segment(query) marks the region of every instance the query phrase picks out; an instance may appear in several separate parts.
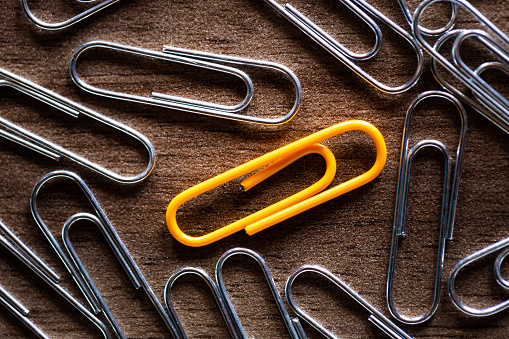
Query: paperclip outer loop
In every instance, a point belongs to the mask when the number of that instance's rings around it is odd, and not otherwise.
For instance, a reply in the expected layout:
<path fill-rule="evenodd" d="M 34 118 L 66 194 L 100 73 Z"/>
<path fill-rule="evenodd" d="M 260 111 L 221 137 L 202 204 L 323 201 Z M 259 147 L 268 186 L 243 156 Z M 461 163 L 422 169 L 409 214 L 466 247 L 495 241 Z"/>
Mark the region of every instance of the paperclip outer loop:
<path fill-rule="evenodd" d="M 330 127 L 310 135 L 246 163 L 205 181 L 177 195 L 169 204 L 166 213 L 166 220 L 169 230 L 176 240 L 186 245 L 196 247 L 207 245 L 243 229 L 250 235 L 254 234 L 298 214 L 361 186 L 369 182 L 379 175 L 385 165 L 387 154 L 385 142 L 382 135 L 375 126 L 367 122 L 359 120 L 351 120 Z M 176 220 L 176 213 L 178 208 L 187 201 L 222 184 L 286 157 L 291 156 L 313 145 L 337 135 L 354 130 L 359 130 L 365 132 L 373 139 L 377 152 L 376 161 L 370 170 L 356 177 L 325 191 L 315 190 L 318 182 L 304 190 L 281 201 L 233 223 L 203 236 L 194 237 L 181 232 Z M 324 157 L 327 163 L 327 167 L 332 166 L 331 159 Z M 311 187 L 313 193 L 309 194 Z"/>

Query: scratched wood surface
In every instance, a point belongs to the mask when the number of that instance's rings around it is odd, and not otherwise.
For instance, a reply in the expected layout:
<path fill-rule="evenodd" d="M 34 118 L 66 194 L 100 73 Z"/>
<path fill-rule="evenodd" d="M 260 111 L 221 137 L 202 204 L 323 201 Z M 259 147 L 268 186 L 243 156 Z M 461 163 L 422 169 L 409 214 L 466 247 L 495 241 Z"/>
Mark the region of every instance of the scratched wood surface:
<path fill-rule="evenodd" d="M 430 74 L 427 58 L 422 78 L 414 88 L 400 95 L 384 94 L 371 87 L 280 16 L 263 1 L 223 0 L 122 1 L 70 28 L 52 32 L 40 30 L 26 19 L 18 0 L 1 0 L 0 66 L 140 131 L 152 141 L 157 153 L 156 168 L 146 180 L 134 185 L 119 185 L 67 160 L 55 162 L 7 141 L 0 139 L 0 219 L 63 277 L 61 285 L 86 304 L 32 218 L 28 202 L 33 185 L 42 175 L 61 168 L 76 172 L 86 181 L 161 302 L 166 279 L 181 266 L 201 267 L 212 275 L 217 258 L 229 248 L 245 247 L 259 252 L 267 261 L 281 294 L 287 277 L 302 264 L 318 264 L 332 271 L 387 316 L 385 289 L 390 250 L 402 130 L 406 108 L 420 92 L 440 88 Z M 242 232 L 200 249 L 180 245 L 168 232 L 165 221 L 165 207 L 178 193 L 224 171 L 326 127 L 351 119 L 362 119 L 375 124 L 385 137 L 389 155 L 383 174 L 369 184 L 250 237 Z M 94 96 L 79 89 L 69 77 L 68 66 L 72 51 L 85 42 L 99 39 L 159 51 L 166 45 L 278 62 L 292 69 L 302 82 L 303 104 L 295 118 L 285 125 L 270 127 L 232 121 Z M 416 338 L 497 338 L 508 337 L 507 312 L 487 318 L 474 318 L 457 311 L 447 294 L 446 279 L 454 264 L 469 254 L 507 236 L 509 191 L 507 135 L 468 107 L 468 130 L 453 240 L 447 242 L 441 303 L 433 319 L 421 325 L 400 327 Z M 421 315 L 431 302 L 438 233 L 443 166 L 437 153 L 424 152 L 415 159 L 407 235 L 401 246 L 396 275 L 396 302 L 401 312 L 408 315 Z M 142 95 L 159 92 L 231 104 L 243 98 L 244 84 L 229 76 L 110 51 L 89 52 L 79 64 L 80 74 L 90 83 L 104 88 Z M 143 147 L 124 135 L 84 117 L 73 119 L 12 89 L 2 88 L 1 116 L 122 174 L 141 172 L 147 159 Z M 204 234 L 291 195 L 320 178 L 326 165 L 318 155 L 307 156 L 247 193 L 238 192 L 239 179 L 192 200 L 179 210 L 178 221 L 184 231 L 193 235 Z M 124 333 L 130 338 L 170 338 L 169 332 L 143 292 L 135 291 L 95 226 L 81 222 L 70 234 L 77 251 Z M 0 284 L 30 309 L 30 319 L 53 338 L 100 337 L 97 329 L 2 247 Z M 258 266 L 252 261 L 235 258 L 225 265 L 225 283 L 249 338 L 276 338 L 288 336 Z M 295 295 L 300 306 L 342 338 L 385 337 L 381 332 L 367 321 L 367 314 L 329 282 L 306 274 L 296 282 Z M 229 335 L 207 287 L 196 278 L 184 278 L 175 285 L 172 299 L 191 338 L 225 337 Z M 339 2 L 295 0 L 293 4 L 349 48 L 360 52 L 369 49 L 374 39 L 368 28 Z M 404 84 L 414 71 L 416 59 L 408 44 L 383 26 L 384 44 L 379 56 L 361 65 L 378 79 L 392 85 Z M 272 117 L 285 114 L 293 103 L 293 90 L 287 79 L 274 72 L 246 67 L 256 85 L 255 97 L 245 114 Z M 439 100 L 424 103 L 416 113 L 411 141 L 435 137 L 455 151 L 460 121 L 452 106 Z M 339 165 L 334 185 L 368 170 L 376 154 L 368 137 L 359 132 L 351 132 L 324 142 L 334 151 Z M 40 196 L 40 212 L 57 238 L 64 221 L 74 213 L 91 209 L 74 185 L 62 180 L 45 188 Z M 508 297 L 492 277 L 492 256 L 459 275 L 458 288 L 463 300 L 476 307 L 491 305 Z M 59 21 L 90 6 L 70 1 L 30 1 L 35 14 L 49 21 Z M 509 9 L 506 0 L 472 1 L 507 34 Z M 0 330 L 2 338 L 29 337 L 34 335 L 2 307 L 0 311 Z M 405 29 L 409 29 L 395 0 L 372 0 L 374 6 Z M 429 22 L 446 22 L 448 9 L 435 9 Z M 466 58 L 479 60 L 484 53 L 474 44 L 465 51 Z M 491 73 L 494 83 L 507 94 L 507 79 Z M 475 22 L 463 12 L 460 25 L 474 27 Z M 321 337 L 314 329 L 304 325 L 310 338 Z M 410 1 L 413 10 L 418 1 Z"/>

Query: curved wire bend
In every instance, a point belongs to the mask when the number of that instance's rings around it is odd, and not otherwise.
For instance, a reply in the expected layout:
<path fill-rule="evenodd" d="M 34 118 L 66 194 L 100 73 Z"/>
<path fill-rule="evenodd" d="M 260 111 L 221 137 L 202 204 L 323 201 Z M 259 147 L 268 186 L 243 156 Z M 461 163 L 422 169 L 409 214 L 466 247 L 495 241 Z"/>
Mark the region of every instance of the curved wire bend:
<path fill-rule="evenodd" d="M 505 259 L 509 254 L 509 247 L 505 249 L 497 256 L 497 257 L 495 261 L 494 268 L 494 273 L 498 284 L 505 289 L 509 289 L 509 281 L 504 278 L 502 274 L 501 269 L 502 264 Z"/>
<path fill-rule="evenodd" d="M 302 88 L 299 80 L 291 70 L 284 66 L 276 63 L 222 55 L 165 46 L 163 52 L 159 52 L 105 41 L 92 41 L 84 44 L 75 50 L 71 58 L 70 67 L 71 77 L 78 87 L 90 93 L 110 98 L 174 109 L 194 113 L 234 120 L 269 125 L 277 125 L 286 123 L 294 117 L 300 107 L 302 99 Z M 245 83 L 247 90 L 245 98 L 236 105 L 223 105 L 214 103 L 158 93 L 152 93 L 152 97 L 147 97 L 112 91 L 92 86 L 81 79 L 77 73 L 77 64 L 80 54 L 92 48 L 104 48 L 133 54 L 211 70 L 232 75 L 239 78 Z M 284 73 L 291 81 L 295 88 L 295 102 L 291 110 L 284 116 L 277 118 L 263 118 L 244 115 L 237 113 L 246 107 L 251 101 L 254 91 L 253 83 L 246 73 L 238 69 L 220 64 L 220 63 L 235 64 L 261 67 L 275 70 Z"/>
<path fill-rule="evenodd" d="M 415 11 L 412 27 L 413 35 L 422 48 L 431 55 L 430 64 L 435 78 L 445 90 L 450 92 L 472 107 L 485 117 L 507 133 L 509 133 L 509 100 L 505 98 L 484 80 L 481 76 L 482 70 L 474 70 L 469 68 L 462 60 L 460 50 L 462 44 L 468 39 L 475 39 L 487 49 L 490 53 L 498 58 L 501 65 L 498 69 L 505 70 L 509 69 L 509 37 L 505 34 L 466 0 L 424 0 Z M 449 2 L 455 5 L 459 5 L 467 11 L 483 25 L 487 30 L 467 29 L 460 29 L 448 31 L 437 40 L 433 47 L 421 36 L 425 34 L 419 26 L 419 22 L 424 12 L 428 7 L 437 2 Z M 455 76 L 465 86 L 473 92 L 475 98 L 470 98 L 445 80 L 438 69 L 438 63 Z M 440 54 L 440 49 L 447 40 L 453 40 L 451 55 L 451 60 Z M 482 69 L 486 66 L 480 65 Z"/>
<path fill-rule="evenodd" d="M 439 35 L 445 33 L 453 28 L 457 20 L 458 14 L 458 8 L 457 4 L 453 3 L 451 5 L 452 9 L 451 16 L 448 23 L 442 27 L 437 29 L 428 29 L 424 27 L 419 26 L 420 31 L 424 34 L 429 35 Z M 407 0 L 397 0 L 400 7 L 408 24 L 411 26 L 413 25 L 413 15 L 410 10 L 406 1 Z"/>
<path fill-rule="evenodd" d="M 164 292 L 164 298 L 167 308 L 175 322 L 179 332 L 179 338 L 187 338 L 187 336 L 174 307 L 171 298 L 171 290 L 176 280 L 185 275 L 191 274 L 196 275 L 204 280 L 212 292 L 231 335 L 235 339 L 246 339 L 248 338 L 230 300 L 224 283 L 223 272 L 223 266 L 226 260 L 231 257 L 237 255 L 245 255 L 251 257 L 258 263 L 262 270 L 266 280 L 287 328 L 292 339 L 305 339 L 307 338 L 297 318 L 291 319 L 276 286 L 267 264 L 263 258 L 256 252 L 245 248 L 234 248 L 224 253 L 219 259 L 216 265 L 215 274 L 216 283 L 203 269 L 191 267 L 181 268 L 171 275 L 167 282 Z"/>
<path fill-rule="evenodd" d="M 46 22 L 37 18 L 30 9 L 28 5 L 28 0 L 21 0 L 22 9 L 30 21 L 34 23 L 37 27 L 48 30 L 57 30 L 69 27 L 82 20 L 121 0 L 106 0 L 94 6 L 71 18 L 61 22 L 52 23 Z M 91 0 L 91 2 L 96 0 Z"/>
<path fill-rule="evenodd" d="M 507 288 L 504 283 L 505 281 L 500 272 L 500 266 L 503 260 L 508 253 L 509 245 L 509 238 L 505 238 L 482 249 L 471 254 L 458 262 L 453 268 L 450 274 L 448 282 L 448 289 L 449 295 L 454 305 L 461 311 L 469 315 L 479 317 L 491 316 L 509 308 L 509 300 L 504 301 L 496 305 L 480 309 L 475 308 L 465 305 L 460 299 L 455 290 L 455 282 L 457 275 L 461 269 L 473 262 L 497 251 L 503 250 L 498 256 L 495 262 L 494 269 L 495 267 L 495 276 L 498 282 L 502 287 Z"/>
<path fill-rule="evenodd" d="M 116 182 L 124 184 L 130 184 L 139 182 L 143 180 L 150 174 L 154 167 L 156 154 L 153 146 L 149 140 L 142 134 L 117 121 L 108 118 L 98 113 L 60 95 L 12 73 L 0 68 L 0 86 L 7 86 L 36 99 L 76 118 L 81 114 L 113 128 L 133 138 L 138 141 L 144 146 L 148 153 L 148 163 L 145 169 L 139 174 L 132 176 L 124 176 L 111 171 L 43 138 L 24 129 L 16 125 L 5 119 L 0 117 L 0 136 L 17 143 L 52 159 L 59 160 L 61 156 L 69 159 L 98 173 Z"/>
<path fill-rule="evenodd" d="M 145 292 L 161 317 L 173 335 L 177 332 L 174 325 L 150 287 L 122 241 L 96 199 L 86 184 L 77 174 L 67 171 L 54 171 L 42 177 L 36 184 L 33 189 L 30 199 L 30 208 L 35 221 L 60 258 L 63 263 L 95 312 L 104 311 L 108 319 L 119 336 L 124 337 L 118 326 L 114 318 L 110 314 L 101 297 L 73 249 L 68 236 L 69 229 L 75 221 L 84 219 L 94 222 L 99 228 L 135 287 L 137 289 L 141 287 Z M 79 187 L 93 208 L 95 215 L 87 213 L 78 213 L 69 218 L 65 224 L 62 231 L 64 243 L 73 260 L 68 257 L 41 217 L 37 205 L 37 199 L 41 189 L 48 182 L 62 178 L 71 180 Z"/>
<path fill-rule="evenodd" d="M 299 275 L 309 272 L 318 274 L 324 277 L 333 283 L 361 305 L 366 310 L 370 313 L 368 320 L 376 326 L 390 337 L 396 339 L 411 339 L 411 337 L 398 327 L 367 301 L 358 294 L 358 293 L 329 271 L 322 267 L 314 265 L 304 265 L 291 274 L 286 283 L 285 290 L 286 298 L 289 306 L 301 319 L 305 321 L 326 337 L 332 339 L 338 338 L 332 333 L 314 319 L 297 305 L 293 297 L 293 286 L 295 281 Z"/>
<path fill-rule="evenodd" d="M 432 317 L 438 307 L 440 301 L 443 264 L 445 253 L 445 243 L 447 239 L 452 239 L 455 213 L 465 141 L 467 126 L 466 112 L 458 99 L 448 93 L 436 91 L 431 91 L 423 93 L 414 99 L 407 111 L 403 136 L 395 212 L 394 227 L 386 290 L 388 307 L 392 315 L 403 323 L 412 324 L 418 324 L 426 321 Z M 398 311 L 394 301 L 394 273 L 400 237 L 405 235 L 408 207 L 408 199 L 410 187 L 412 165 L 414 158 L 418 151 L 428 146 L 439 150 L 443 155 L 445 165 L 439 241 L 435 279 L 433 301 L 431 306 L 423 315 L 415 317 L 405 316 Z M 441 98 L 453 103 L 459 113 L 461 121 L 460 137 L 456 153 L 456 159 L 453 173 L 451 178 L 452 161 L 448 150 L 444 144 L 436 140 L 420 140 L 410 150 L 408 145 L 412 117 L 417 105 L 427 98 Z"/>
<path fill-rule="evenodd" d="M 396 94 L 404 92 L 416 84 L 422 74 L 424 61 L 422 51 L 414 41 L 411 35 L 404 30 L 369 4 L 363 0 L 339 0 L 370 27 L 369 28 L 375 33 L 375 44 L 371 50 L 362 54 L 357 54 L 349 50 L 334 39 L 301 13 L 289 4 L 282 6 L 275 0 L 265 0 L 270 6 L 323 48 L 368 83 L 380 91 L 392 94 Z M 370 16 L 382 22 L 409 43 L 416 53 L 417 59 L 417 66 L 415 72 L 409 81 L 402 85 L 393 87 L 385 85 L 374 78 L 352 61 L 366 60 L 371 58 L 376 55 L 382 44 L 382 33 L 379 26 L 370 18 Z"/>
<path fill-rule="evenodd" d="M 386 145 L 382 135 L 372 124 L 359 120 L 351 120 L 330 127 L 294 142 L 205 181 L 177 195 L 170 203 L 166 212 L 166 220 L 169 230 L 178 241 L 189 246 L 203 246 L 223 238 L 243 229 L 250 235 L 254 234 L 289 218 L 357 188 L 373 180 L 383 169 L 386 159 Z M 187 201 L 199 195 L 234 179 L 267 165 L 272 164 L 265 169 L 244 181 L 243 185 L 248 189 L 251 185 L 252 179 L 255 184 L 308 153 L 317 153 L 323 156 L 326 162 L 326 173 L 318 182 L 299 192 L 274 204 L 222 228 L 205 235 L 196 237 L 189 236 L 181 231 L 176 220 L 176 214 L 179 207 Z M 356 177 L 322 192 L 333 180 L 336 169 L 336 163 L 332 152 L 325 147 L 316 143 L 337 135 L 354 130 L 359 130 L 368 134 L 374 141 L 377 153 L 376 161 L 371 169 Z"/>
<path fill-rule="evenodd" d="M 234 325 L 233 324 L 226 306 L 220 292 L 212 279 L 205 271 L 199 268 L 189 267 L 185 267 L 178 270 L 170 276 L 165 286 L 164 293 L 164 298 L 167 309 L 174 320 L 179 334 L 178 338 L 187 339 L 187 335 L 178 316 L 171 300 L 171 289 L 176 280 L 185 275 L 191 274 L 200 277 L 207 285 L 210 289 L 217 303 L 232 338 L 236 339 L 241 338 L 237 333 Z"/>
<path fill-rule="evenodd" d="M 69 303 L 89 320 L 100 330 L 104 338 L 113 338 L 104 324 L 63 288 L 59 285 L 60 277 L 19 239 L 5 224 L 0 221 L 0 244 L 16 257 Z M 48 338 L 36 325 L 27 318 L 28 310 L 6 291 L 0 287 L 0 303 L 29 328 L 40 338 L 44 339 Z"/>
<path fill-rule="evenodd" d="M 240 333 L 242 338 L 248 338 L 244 331 L 239 318 L 235 311 L 232 303 L 230 299 L 224 283 L 223 272 L 223 267 L 226 260 L 236 255 L 244 255 L 250 257 L 256 261 L 262 270 L 267 283 L 286 326 L 289 333 L 292 339 L 306 339 L 306 336 L 299 322 L 298 318 L 291 318 L 278 291 L 277 287 L 267 264 L 263 258 L 256 252 L 252 250 L 244 248 L 235 248 L 227 251 L 220 257 L 216 265 L 215 275 L 218 287 L 226 306 L 233 324 L 236 327 L 237 333 Z"/>

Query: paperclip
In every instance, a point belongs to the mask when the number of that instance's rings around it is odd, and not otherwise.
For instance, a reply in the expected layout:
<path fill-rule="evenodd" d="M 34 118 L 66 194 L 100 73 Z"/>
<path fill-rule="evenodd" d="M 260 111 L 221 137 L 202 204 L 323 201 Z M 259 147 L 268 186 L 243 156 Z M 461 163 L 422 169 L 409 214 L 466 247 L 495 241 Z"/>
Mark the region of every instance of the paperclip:
<path fill-rule="evenodd" d="M 99 228 L 132 282 L 137 290 L 140 286 L 145 292 L 161 317 L 173 335 L 175 335 L 176 331 L 174 324 L 153 292 L 112 225 L 96 199 L 86 184 L 77 174 L 67 171 L 54 171 L 42 177 L 36 184 L 33 189 L 30 199 L 30 205 L 32 214 L 36 222 L 54 249 L 95 312 L 104 311 L 109 321 L 119 336 L 124 337 L 113 317 L 112 317 L 95 287 L 72 247 L 68 234 L 69 229 L 74 222 L 81 219 L 93 221 Z M 73 180 L 84 194 L 94 209 L 95 215 L 84 213 L 79 213 L 72 216 L 65 224 L 63 228 L 63 233 L 64 243 L 73 261 L 70 260 L 40 216 L 37 205 L 37 198 L 40 191 L 44 184 L 58 178 L 63 178 Z"/>
<path fill-rule="evenodd" d="M 106 0 L 90 8 L 71 18 L 61 22 L 52 23 L 46 22 L 36 17 L 29 8 L 28 4 L 28 0 L 21 0 L 22 8 L 24 12 L 30 21 L 34 23 L 37 27 L 49 30 L 57 30 L 69 27 L 82 20 L 119 1 L 120 0 Z M 87 1 L 87 2 L 92 2 L 96 0 Z"/>
<path fill-rule="evenodd" d="M 154 167 L 155 163 L 155 151 L 150 141 L 142 134 L 127 126 L 78 104 L 30 81 L 5 70 L 0 68 L 0 86 L 10 87 L 35 99 L 51 106 L 76 118 L 81 114 L 109 126 L 133 138 L 138 141 L 145 147 L 148 152 L 148 163 L 145 169 L 140 173 L 134 176 L 123 176 L 109 170 L 78 155 L 66 149 L 40 137 L 0 117 L 0 136 L 19 144 L 57 161 L 62 157 L 69 159 L 102 175 L 109 179 L 119 183 L 128 184 L 136 183 L 143 180 L 150 174 Z"/>
<path fill-rule="evenodd" d="M 96 326 L 101 332 L 105 338 L 111 338 L 111 334 L 101 321 L 98 319 L 65 290 L 58 284 L 60 277 L 53 271 L 18 238 L 0 220 L 0 244 L 15 256 L 37 275 L 47 284 Z M 1 303 L 5 306 L 40 338 L 49 338 L 25 316 L 29 311 L 4 290 L 0 294 Z"/>
<path fill-rule="evenodd" d="M 414 14 L 414 21 L 412 27 L 413 34 L 423 49 L 431 55 L 430 63 L 433 74 L 442 87 L 453 94 L 472 107 L 504 131 L 509 133 L 509 101 L 505 98 L 484 80 L 480 76 L 483 70 L 472 70 L 465 64 L 461 58 L 460 48 L 463 42 L 468 39 L 475 39 L 486 47 L 490 54 L 497 56 L 502 63 L 501 69 L 507 69 L 509 64 L 509 38 L 497 27 L 468 2 L 464 0 L 426 0 L 421 3 Z M 445 1 L 462 6 L 486 28 L 491 32 L 476 30 L 452 30 L 442 35 L 435 43 L 433 47 L 423 39 L 423 33 L 418 26 L 422 13 L 431 5 L 439 1 Z M 473 92 L 477 100 L 468 97 L 452 85 L 447 82 L 439 72 L 437 63 L 454 75 L 464 85 Z M 451 54 L 452 62 L 438 52 L 444 43 L 450 39 L 454 39 Z M 481 69 L 485 67 L 481 65 Z"/>
<path fill-rule="evenodd" d="M 387 282 L 387 302 L 391 314 L 401 322 L 409 324 L 418 324 L 426 321 L 432 317 L 438 307 L 440 301 L 443 266 L 445 251 L 445 241 L 452 238 L 458 191 L 467 127 L 467 119 L 465 110 L 458 99 L 448 93 L 436 91 L 429 91 L 421 94 L 414 99 L 407 111 L 404 128 L 401 154 L 395 213 L 394 228 Z M 444 158 L 445 163 L 441 219 L 433 301 L 431 306 L 422 316 L 410 317 L 400 314 L 394 302 L 394 273 L 399 242 L 399 238 L 405 235 L 408 207 L 408 200 L 412 166 L 415 155 L 422 149 L 430 146 L 440 151 Z M 452 180 L 450 175 L 452 164 L 448 148 L 438 140 L 423 140 L 416 143 L 413 147 L 408 149 L 411 120 L 416 107 L 421 102 L 428 98 L 440 98 L 451 102 L 459 112 L 461 125 L 460 136 L 456 154 L 456 158 Z"/>
<path fill-rule="evenodd" d="M 84 44 L 75 50 L 71 58 L 70 67 L 71 77 L 78 87 L 93 94 L 110 98 L 174 109 L 194 113 L 234 120 L 269 125 L 275 125 L 284 124 L 294 117 L 300 107 L 302 99 L 302 90 L 300 82 L 293 72 L 285 66 L 276 63 L 222 55 L 164 46 L 164 53 L 105 41 L 92 41 Z M 119 51 L 135 55 L 153 58 L 215 71 L 236 76 L 244 82 L 247 88 L 246 97 L 236 105 L 224 105 L 153 92 L 151 97 L 147 97 L 112 91 L 92 86 L 81 79 L 77 73 L 77 62 L 80 55 L 91 48 L 101 48 Z M 254 89 L 252 81 L 246 73 L 238 69 L 220 64 L 220 63 L 235 64 L 260 67 L 274 70 L 284 73 L 291 81 L 295 88 L 295 102 L 289 113 L 282 117 L 276 118 L 264 118 L 242 115 L 237 113 L 246 107 L 252 99 Z"/>
<path fill-rule="evenodd" d="M 337 337 L 314 319 L 307 313 L 305 311 L 298 307 L 293 297 L 293 286 L 296 279 L 301 274 L 309 272 L 318 274 L 324 277 L 333 283 L 361 305 L 366 310 L 370 313 L 368 320 L 376 326 L 390 337 L 396 339 L 410 339 L 412 338 L 392 322 L 354 290 L 325 268 L 315 265 L 304 265 L 291 274 L 286 283 L 285 290 L 286 298 L 289 306 L 301 319 L 305 321 L 326 337 L 332 339 Z"/>
<path fill-rule="evenodd" d="M 251 250 L 244 248 L 234 248 L 224 253 L 219 259 L 216 265 L 215 274 L 216 283 L 203 269 L 191 267 L 181 268 L 171 275 L 165 287 L 164 297 L 167 308 L 175 321 L 179 330 L 180 338 L 188 338 L 184 330 L 171 300 L 171 290 L 176 280 L 185 275 L 191 274 L 196 275 L 203 279 L 211 290 L 229 330 L 232 338 L 240 338 L 247 339 L 248 337 L 245 332 L 226 290 L 223 277 L 223 266 L 225 261 L 229 258 L 235 255 L 246 255 L 254 259 L 260 266 L 267 282 L 290 335 L 294 339 L 305 339 L 307 338 L 297 318 L 292 321 L 278 291 L 267 264 L 259 254 Z"/>
<path fill-rule="evenodd" d="M 494 268 L 497 281 L 502 287 L 506 288 L 503 278 L 500 273 L 500 266 L 507 253 L 507 249 L 509 249 L 509 238 L 505 238 L 471 254 L 458 262 L 453 268 L 450 274 L 448 282 L 448 289 L 449 295 L 454 305 L 461 311 L 469 315 L 479 317 L 491 316 L 509 308 L 509 299 L 496 305 L 480 309 L 475 308 L 465 305 L 460 299 L 455 290 L 455 280 L 460 270 L 471 263 L 486 256 L 501 250 L 504 250 L 498 256 L 495 262 Z"/>
<path fill-rule="evenodd" d="M 339 0 L 369 26 L 375 34 L 375 44 L 373 48 L 366 53 L 360 54 L 355 53 L 349 50 L 334 39 L 301 13 L 289 4 L 282 6 L 274 0 L 265 0 L 270 6 L 323 48 L 364 80 L 377 89 L 383 92 L 394 94 L 402 93 L 412 87 L 419 79 L 422 73 L 424 61 L 422 51 L 413 40 L 412 36 L 399 26 L 363 0 Z M 417 67 L 415 72 L 409 81 L 403 85 L 393 87 L 385 85 L 374 78 L 352 61 L 366 60 L 371 58 L 376 55 L 382 44 L 382 33 L 379 26 L 370 18 L 370 16 L 379 20 L 389 27 L 396 33 L 409 43 L 416 52 L 417 60 Z"/>
<path fill-rule="evenodd" d="M 372 124 L 359 120 L 352 120 L 337 124 L 287 145 L 205 181 L 177 195 L 170 203 L 166 212 L 166 221 L 171 234 L 180 242 L 189 246 L 203 246 L 223 238 L 243 229 L 250 235 L 254 234 L 289 218 L 357 188 L 373 180 L 383 169 L 386 159 L 386 146 L 382 135 Z M 181 232 L 176 220 L 176 212 L 183 203 L 199 195 L 234 179 L 267 165 L 267 167 L 241 183 L 246 191 L 298 159 L 310 153 L 317 153 L 324 157 L 326 164 L 326 172 L 320 180 L 309 187 L 272 205 L 235 222 L 203 236 L 193 237 Z M 376 160 L 372 168 L 363 174 L 322 192 L 333 180 L 336 170 L 336 164 L 334 156 L 328 148 L 318 143 L 334 136 L 353 130 L 358 130 L 366 133 L 373 139 L 377 153 Z"/>

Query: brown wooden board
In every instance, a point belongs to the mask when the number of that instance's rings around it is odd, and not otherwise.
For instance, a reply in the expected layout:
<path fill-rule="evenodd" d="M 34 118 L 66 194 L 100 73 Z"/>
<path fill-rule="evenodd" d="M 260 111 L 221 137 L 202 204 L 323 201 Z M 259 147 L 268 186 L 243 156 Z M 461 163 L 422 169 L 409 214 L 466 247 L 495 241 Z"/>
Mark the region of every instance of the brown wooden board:
<path fill-rule="evenodd" d="M 232 247 L 245 247 L 259 252 L 267 262 L 282 294 L 286 279 L 299 265 L 318 264 L 332 271 L 388 317 L 385 292 L 392 233 L 402 131 L 406 109 L 414 97 L 426 90 L 441 89 L 430 73 L 427 55 L 423 76 L 415 87 L 400 95 L 385 94 L 371 87 L 262 1 L 124 0 L 72 27 L 58 31 L 44 31 L 35 27 L 24 15 L 18 0 L 1 0 L 0 66 L 140 131 L 150 139 L 157 152 L 157 165 L 148 179 L 136 185 L 119 185 L 67 160 L 55 162 L 5 140 L 0 140 L 0 218 L 33 250 L 63 276 L 62 286 L 86 303 L 32 218 L 28 201 L 33 185 L 43 174 L 60 169 L 75 171 L 86 181 L 161 302 L 166 281 L 177 268 L 188 266 L 201 267 L 212 275 L 218 257 Z M 241 232 L 206 247 L 192 249 L 177 242 L 166 229 L 165 208 L 178 193 L 220 173 L 326 127 L 354 118 L 372 122 L 384 135 L 389 152 L 384 172 L 373 182 L 250 237 Z M 160 51 L 166 45 L 278 62 L 292 69 L 303 84 L 303 105 L 293 121 L 276 127 L 254 125 L 100 97 L 82 91 L 71 80 L 68 69 L 71 53 L 82 43 L 99 39 Z M 442 300 L 434 317 L 422 325 L 401 327 L 416 338 L 502 338 L 508 336 L 507 311 L 488 318 L 474 318 L 457 311 L 447 294 L 446 281 L 452 266 L 465 256 L 507 236 L 509 151 L 506 134 L 468 107 L 468 130 L 453 240 L 447 242 Z M 396 301 L 403 313 L 418 315 L 430 305 L 437 246 L 443 166 L 437 153 L 425 152 L 417 157 L 413 175 L 407 238 L 402 242 L 396 276 Z M 79 64 L 80 74 L 92 84 L 143 96 L 160 92 L 230 104 L 244 97 L 243 84 L 229 76 L 112 52 L 89 52 Z M 73 119 L 50 107 L 7 88 L 2 88 L 1 116 L 114 170 L 128 175 L 142 170 L 147 156 L 139 144 L 87 118 Z M 178 221 L 184 231 L 195 235 L 209 232 L 293 194 L 320 178 L 325 168 L 322 158 L 315 155 L 302 159 L 247 193 L 238 192 L 238 179 L 191 201 L 179 210 Z M 170 338 L 170 334 L 143 292 L 135 291 L 97 229 L 84 222 L 71 232 L 76 250 L 128 338 Z M 98 330 L 2 248 L 0 262 L 1 284 L 31 310 L 30 318 L 53 338 L 99 337 Z M 276 338 L 288 336 L 260 270 L 254 262 L 237 258 L 225 265 L 226 286 L 249 337 Z M 295 290 L 299 305 L 342 338 L 385 337 L 381 332 L 367 321 L 367 314 L 330 283 L 307 274 L 298 281 Z M 207 287 L 196 278 L 184 278 L 173 289 L 175 305 L 191 338 L 225 337 L 229 336 Z M 358 51 L 369 49 L 374 37 L 362 22 L 338 1 L 295 1 L 291 3 L 346 46 Z M 380 56 L 361 65 L 378 79 L 389 84 L 405 83 L 415 68 L 415 57 L 405 42 L 383 26 L 384 42 Z M 246 114 L 273 117 L 286 112 L 293 103 L 292 86 L 275 72 L 247 68 L 255 83 L 257 93 Z M 460 122 L 454 109 L 440 101 L 428 101 L 416 112 L 411 143 L 424 138 L 438 138 L 454 151 Z M 324 142 L 334 151 L 339 165 L 334 185 L 366 171 L 374 161 L 375 151 L 371 141 L 361 132 L 351 132 Z M 40 211 L 57 238 L 64 221 L 74 213 L 91 210 L 75 187 L 65 182 L 48 186 L 41 194 Z M 493 280 L 493 257 L 489 257 L 459 276 L 458 289 L 463 299 L 475 306 L 487 306 L 509 297 Z M 61 20 L 88 7 L 75 1 L 29 1 L 36 15 L 50 21 Z M 505 0 L 471 2 L 507 34 L 509 9 Z M 4 309 L 0 309 L 0 337 L 32 337 L 32 333 Z M 395 0 L 373 0 L 369 3 L 409 31 Z M 479 27 L 463 11 L 460 21 L 464 27 Z M 482 54 L 475 45 L 464 54 L 478 61 Z M 501 77 L 494 81 L 507 94 L 507 78 Z M 314 329 L 304 325 L 310 338 L 321 337 Z M 437 9 L 433 16 L 447 18 L 448 10 Z M 418 1 L 410 1 L 412 11 Z"/>

